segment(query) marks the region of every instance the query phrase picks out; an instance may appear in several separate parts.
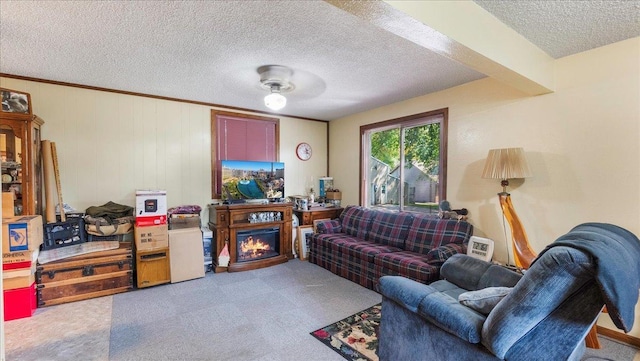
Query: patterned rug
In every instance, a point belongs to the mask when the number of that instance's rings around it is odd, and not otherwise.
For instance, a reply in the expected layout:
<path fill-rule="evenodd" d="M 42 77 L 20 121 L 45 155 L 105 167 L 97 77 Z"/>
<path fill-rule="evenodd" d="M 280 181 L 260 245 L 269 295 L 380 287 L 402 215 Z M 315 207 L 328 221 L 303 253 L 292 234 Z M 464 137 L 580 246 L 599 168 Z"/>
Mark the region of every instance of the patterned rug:
<path fill-rule="evenodd" d="M 378 304 L 311 333 L 316 338 L 327 346 L 331 348 L 347 360 L 354 361 L 378 361 L 377 349 L 378 343 L 377 334 L 381 316 L 381 304 Z"/>

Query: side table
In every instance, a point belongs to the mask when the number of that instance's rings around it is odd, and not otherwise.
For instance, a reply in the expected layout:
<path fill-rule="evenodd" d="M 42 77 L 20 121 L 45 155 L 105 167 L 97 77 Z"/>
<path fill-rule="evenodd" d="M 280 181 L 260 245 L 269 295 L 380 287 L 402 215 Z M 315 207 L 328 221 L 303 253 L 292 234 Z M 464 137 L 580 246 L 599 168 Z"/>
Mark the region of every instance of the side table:
<path fill-rule="evenodd" d="M 313 220 L 328 219 L 333 219 L 338 218 L 343 210 L 343 208 L 339 207 L 315 207 L 311 210 L 306 211 L 293 209 L 294 214 L 299 218 L 300 225 L 313 225 Z"/>

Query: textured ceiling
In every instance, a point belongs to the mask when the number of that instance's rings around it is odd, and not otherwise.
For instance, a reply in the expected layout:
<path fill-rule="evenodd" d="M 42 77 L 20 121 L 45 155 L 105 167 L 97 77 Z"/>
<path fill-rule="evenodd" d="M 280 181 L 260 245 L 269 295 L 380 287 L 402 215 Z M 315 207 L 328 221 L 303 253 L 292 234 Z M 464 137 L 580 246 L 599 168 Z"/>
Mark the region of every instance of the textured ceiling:
<path fill-rule="evenodd" d="M 640 1 L 630 0 L 572 0 L 550 1 L 514 0 L 503 1 L 489 0 L 473 0 L 479 5 L 554 58 L 559 58 L 634 37 L 640 36 Z"/>
<path fill-rule="evenodd" d="M 485 77 L 480 73 L 393 34 L 323 1 L 2 1 L 0 5 L 0 73 L 167 97 L 267 112 L 261 99 L 268 93 L 259 86 L 258 67 L 269 64 L 285 65 L 293 69 L 292 81 L 297 89 L 287 94 L 288 104 L 281 114 L 305 118 L 329 120 L 444 89 Z M 475 1 L 555 58 L 640 35 L 638 19 L 640 1 Z"/>

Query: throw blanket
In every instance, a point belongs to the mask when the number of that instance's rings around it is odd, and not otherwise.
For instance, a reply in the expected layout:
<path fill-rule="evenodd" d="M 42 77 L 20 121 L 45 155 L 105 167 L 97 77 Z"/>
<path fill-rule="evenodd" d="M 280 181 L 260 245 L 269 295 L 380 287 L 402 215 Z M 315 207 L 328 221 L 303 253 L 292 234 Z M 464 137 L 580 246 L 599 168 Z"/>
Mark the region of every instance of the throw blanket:
<path fill-rule="evenodd" d="M 602 223 L 585 223 L 577 226 L 543 250 L 533 263 L 543 254 L 552 247 L 559 246 L 571 247 L 591 254 L 596 263 L 596 279 L 602 292 L 609 315 L 616 326 L 626 332 L 630 331 L 633 326 L 635 307 L 638 300 L 640 284 L 640 241 L 633 233 L 614 225 Z"/>

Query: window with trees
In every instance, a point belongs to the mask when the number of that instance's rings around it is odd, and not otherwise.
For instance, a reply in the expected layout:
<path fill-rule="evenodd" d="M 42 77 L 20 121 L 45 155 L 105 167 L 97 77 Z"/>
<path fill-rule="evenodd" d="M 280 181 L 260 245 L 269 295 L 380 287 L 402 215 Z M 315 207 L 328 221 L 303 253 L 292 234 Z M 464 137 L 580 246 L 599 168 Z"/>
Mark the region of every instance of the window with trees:
<path fill-rule="evenodd" d="M 361 126 L 361 204 L 370 207 L 380 207 L 399 210 L 437 213 L 440 200 L 446 200 L 447 117 L 448 108 Z"/>

